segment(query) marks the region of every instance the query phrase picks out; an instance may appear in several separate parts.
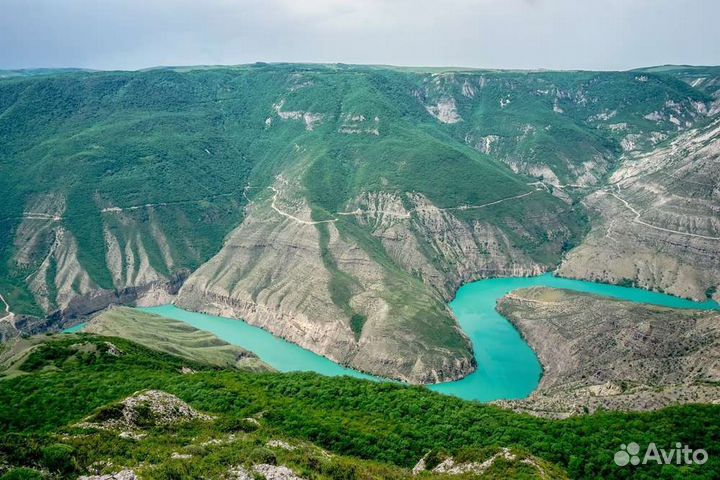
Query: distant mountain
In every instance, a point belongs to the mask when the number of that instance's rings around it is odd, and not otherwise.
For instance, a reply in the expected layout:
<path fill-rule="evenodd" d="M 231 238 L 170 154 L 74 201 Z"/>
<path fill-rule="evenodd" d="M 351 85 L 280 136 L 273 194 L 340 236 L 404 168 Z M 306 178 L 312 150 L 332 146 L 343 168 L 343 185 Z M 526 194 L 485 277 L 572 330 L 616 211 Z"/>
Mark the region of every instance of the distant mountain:
<path fill-rule="evenodd" d="M 45 75 L 54 75 L 68 73 L 90 72 L 94 70 L 75 68 L 35 68 L 33 69 L 0 70 L 0 79 L 14 77 L 27 77 Z"/>
<path fill-rule="evenodd" d="M 0 255 L 0 293 L 9 306 L 4 322 L 19 330 L 57 328 L 70 318 L 91 314 L 111 304 L 159 304 L 173 300 L 185 308 L 237 317 L 357 369 L 418 384 L 458 379 L 475 369 L 471 346 L 446 305 L 461 284 L 484 277 L 535 274 L 555 268 L 565 254 L 600 226 L 581 203 L 586 196 L 606 187 L 630 159 L 643 158 L 682 135 L 707 127 L 719 109 L 710 80 L 697 83 L 676 72 L 546 72 L 450 71 L 331 65 L 254 64 L 249 66 L 155 69 L 139 72 L 88 72 L 15 76 L 0 80 Z M 720 284 L 717 275 L 699 276 L 698 289 Z M 687 269 L 706 271 L 691 254 Z"/>
<path fill-rule="evenodd" d="M 695 88 L 711 95 L 716 99 L 720 98 L 720 66 L 698 66 L 676 65 L 667 65 L 663 66 L 651 67 L 637 70 L 652 73 L 658 73 L 672 76 L 686 82 Z"/>

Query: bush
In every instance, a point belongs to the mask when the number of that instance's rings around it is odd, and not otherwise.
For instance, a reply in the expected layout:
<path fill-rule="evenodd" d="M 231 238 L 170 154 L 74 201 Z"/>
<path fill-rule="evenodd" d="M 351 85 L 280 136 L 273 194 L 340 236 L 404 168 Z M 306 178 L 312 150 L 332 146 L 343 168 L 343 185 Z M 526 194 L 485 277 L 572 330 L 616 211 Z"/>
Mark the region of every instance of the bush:
<path fill-rule="evenodd" d="M 275 453 L 271 450 L 264 447 L 257 447 L 252 450 L 249 456 L 250 461 L 255 464 L 267 464 L 274 465 L 278 462 Z"/>
<path fill-rule="evenodd" d="M 334 480 L 354 480 L 358 477 L 357 466 L 347 461 L 338 461 L 328 465 L 324 470 L 324 473 Z"/>
<path fill-rule="evenodd" d="M 42 455 L 43 463 L 50 471 L 64 473 L 69 473 L 73 471 L 75 463 L 73 456 L 74 450 L 72 446 L 56 443 L 42 449 Z"/>
<path fill-rule="evenodd" d="M 230 416 L 225 416 L 215 420 L 215 426 L 219 431 L 231 433 L 234 432 L 252 432 L 258 429 L 258 425 L 255 423 L 245 418 Z"/>
<path fill-rule="evenodd" d="M 123 418 L 123 412 L 124 406 L 119 403 L 116 403 L 104 406 L 97 410 L 95 416 L 95 420 L 101 422 L 112 420 L 117 420 Z"/>
<path fill-rule="evenodd" d="M 40 479 L 44 478 L 42 474 L 35 470 L 28 468 L 15 468 L 3 474 L 5 475 L 0 476 L 0 480 L 33 480 Z"/>

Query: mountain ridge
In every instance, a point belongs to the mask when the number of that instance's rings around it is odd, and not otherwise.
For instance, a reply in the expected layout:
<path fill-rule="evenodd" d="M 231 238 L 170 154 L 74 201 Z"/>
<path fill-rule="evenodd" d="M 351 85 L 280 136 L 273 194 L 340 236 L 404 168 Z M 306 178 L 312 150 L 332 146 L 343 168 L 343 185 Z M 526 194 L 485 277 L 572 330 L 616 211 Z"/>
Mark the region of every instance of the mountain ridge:
<path fill-rule="evenodd" d="M 709 122 L 718 104 L 709 82 L 697 89 L 682 76 L 635 72 L 469 72 L 421 73 L 379 68 L 257 64 L 241 67 L 181 71 L 101 72 L 0 80 L 0 133 L 9 140 L 0 147 L 0 188 L 9 199 L 0 209 L 2 219 L 0 292 L 10 305 L 16 325 L 43 324 L 26 316 L 55 318 L 49 326 L 96 312 L 111 303 L 157 304 L 174 300 L 189 308 L 243 318 L 339 362 L 385 376 L 421 384 L 459 378 L 473 370 L 471 348 L 445 304 L 462 283 L 490 276 L 538 274 L 555 268 L 567 251 L 580 244 L 591 226 L 581 199 L 604 185 L 628 156 L 655 151 L 679 134 Z"/>

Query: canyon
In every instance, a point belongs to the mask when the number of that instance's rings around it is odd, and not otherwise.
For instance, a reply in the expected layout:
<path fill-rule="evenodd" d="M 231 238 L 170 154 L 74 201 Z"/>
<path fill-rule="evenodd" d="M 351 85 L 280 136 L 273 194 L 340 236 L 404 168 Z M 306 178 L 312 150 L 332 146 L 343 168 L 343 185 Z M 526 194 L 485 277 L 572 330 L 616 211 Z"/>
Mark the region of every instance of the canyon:
<path fill-rule="evenodd" d="M 185 309 L 242 319 L 348 367 L 411 383 L 431 384 L 461 379 L 477 369 L 472 345 L 447 306 L 462 285 L 483 278 L 536 275 L 556 269 L 561 276 L 637 286 L 700 300 L 717 295 L 718 272 L 718 99 L 710 78 L 716 70 L 669 69 L 662 72 L 519 72 L 450 70 L 432 73 L 354 66 L 260 64 L 210 69 L 162 69 L 140 72 L 82 72 L 1 79 L 0 131 L 4 138 L 0 187 L 8 199 L 0 208 L 2 262 L 0 292 L 6 307 L 0 326 L 2 338 L 65 328 L 116 304 L 146 306 L 174 303 Z"/>

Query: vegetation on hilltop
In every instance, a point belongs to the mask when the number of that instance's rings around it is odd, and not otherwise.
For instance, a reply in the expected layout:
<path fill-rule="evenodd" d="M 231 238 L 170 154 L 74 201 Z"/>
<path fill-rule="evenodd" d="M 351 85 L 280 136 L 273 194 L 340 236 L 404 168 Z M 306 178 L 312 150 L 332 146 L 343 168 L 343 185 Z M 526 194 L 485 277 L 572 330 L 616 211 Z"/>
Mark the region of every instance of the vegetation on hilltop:
<path fill-rule="evenodd" d="M 95 317 L 83 328 L 84 332 L 107 336 L 118 336 L 132 341 L 151 349 L 167 353 L 197 363 L 230 369 L 234 368 L 253 371 L 273 371 L 270 367 L 263 362 L 252 352 L 228 343 L 209 332 L 198 329 L 180 321 L 126 307 L 114 307 Z"/>
<path fill-rule="evenodd" d="M 334 459 L 355 472 L 316 478 L 366 478 L 389 475 L 399 467 L 410 468 L 430 450 L 462 457 L 507 446 L 563 468 L 571 478 L 714 478 L 719 474 L 720 406 L 693 405 L 640 414 L 600 413 L 557 421 L 545 420 L 430 392 L 424 388 L 340 378 L 330 378 L 308 373 L 284 374 L 257 374 L 215 369 L 147 349 L 123 339 L 80 334 L 45 337 L 46 341 L 31 351 L 19 368 L 26 374 L 0 381 L 0 426 L 5 434 L 0 441 L 3 465 L 60 469 L 69 478 L 88 468 L 93 462 L 111 460 L 114 467 L 158 466 L 154 478 L 191 478 L 198 468 L 210 471 L 242 460 L 269 438 L 293 438 L 313 443 L 343 457 Z M 141 443 L 119 439 L 111 432 L 99 432 L 85 440 L 74 424 L 105 406 L 104 411 L 123 398 L 144 389 L 164 390 L 190 403 L 191 407 L 219 418 L 215 424 L 195 424 L 186 429 L 154 429 Z M 706 465 L 617 467 L 612 458 L 620 445 L 632 441 L 645 445 L 652 441 L 662 448 L 672 448 L 676 441 L 709 451 Z M 259 416 L 263 426 L 258 438 L 245 436 L 232 455 L 184 445 L 230 432 L 221 425 L 243 427 L 242 418 Z M 64 465 L 49 464 L 48 450 L 61 448 L 62 443 Z M 179 448 L 193 457 L 181 462 L 167 457 Z M 295 465 L 308 465 L 305 448 L 292 460 Z M 182 366 L 192 366 L 197 373 L 186 375 L 179 373 Z M 108 340 L 117 349 L 116 355 L 105 354 Z M 371 467 L 357 459 L 380 462 Z"/>

